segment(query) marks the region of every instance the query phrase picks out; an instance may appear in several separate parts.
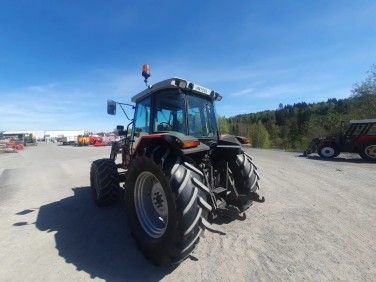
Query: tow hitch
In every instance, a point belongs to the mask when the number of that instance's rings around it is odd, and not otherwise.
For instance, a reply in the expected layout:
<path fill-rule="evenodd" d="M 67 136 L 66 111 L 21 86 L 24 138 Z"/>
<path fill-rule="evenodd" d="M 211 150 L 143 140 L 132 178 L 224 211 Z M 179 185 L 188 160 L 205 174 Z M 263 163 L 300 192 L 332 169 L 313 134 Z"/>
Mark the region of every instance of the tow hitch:
<path fill-rule="evenodd" d="M 257 193 L 258 192 L 253 192 L 249 193 L 247 196 L 246 195 L 247 199 L 260 203 L 261 203 L 265 202 L 265 198 L 264 197 L 260 197 Z"/>
<path fill-rule="evenodd" d="M 231 205 L 226 206 L 228 207 L 222 208 L 218 208 L 217 207 L 216 212 L 219 216 L 223 216 L 228 217 L 232 219 L 236 219 L 242 221 L 243 221 L 246 219 L 246 215 L 244 212 L 240 212 L 240 211 L 238 207 Z"/>

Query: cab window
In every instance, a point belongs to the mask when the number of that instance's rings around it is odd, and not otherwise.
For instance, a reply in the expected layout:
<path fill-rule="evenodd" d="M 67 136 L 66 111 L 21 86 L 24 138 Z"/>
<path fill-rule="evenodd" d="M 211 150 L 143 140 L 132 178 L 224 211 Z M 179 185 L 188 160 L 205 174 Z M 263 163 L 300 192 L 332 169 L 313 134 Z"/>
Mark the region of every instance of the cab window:
<path fill-rule="evenodd" d="M 135 112 L 135 117 L 136 123 L 135 121 L 134 137 L 141 137 L 142 135 L 146 135 L 150 133 L 150 119 L 151 105 L 151 101 L 150 96 L 137 104 Z"/>
<path fill-rule="evenodd" d="M 376 135 L 376 123 L 374 124 L 372 124 L 369 129 L 366 135 Z"/>
<path fill-rule="evenodd" d="M 185 118 L 184 109 L 185 108 L 184 97 L 185 95 L 178 91 L 174 89 L 168 89 L 156 93 L 155 98 L 155 103 L 154 124 L 153 128 L 154 132 L 161 132 L 172 131 L 186 134 Z"/>
<path fill-rule="evenodd" d="M 187 101 L 188 115 L 189 135 L 199 138 L 212 138 L 215 136 L 216 128 L 214 127 L 215 123 L 215 113 L 212 104 L 209 100 L 204 99 L 200 97 L 192 96 L 188 96 Z"/>

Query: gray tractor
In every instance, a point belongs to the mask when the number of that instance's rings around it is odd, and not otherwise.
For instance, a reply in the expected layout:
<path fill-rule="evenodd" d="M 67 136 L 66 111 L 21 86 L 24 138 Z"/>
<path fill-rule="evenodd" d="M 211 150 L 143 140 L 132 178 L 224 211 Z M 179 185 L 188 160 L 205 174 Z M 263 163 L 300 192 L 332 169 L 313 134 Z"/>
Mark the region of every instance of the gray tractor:
<path fill-rule="evenodd" d="M 131 232 L 138 246 L 146 257 L 159 266 L 166 266 L 179 263 L 188 257 L 196 246 L 205 229 L 211 229 L 211 222 L 218 216 L 224 216 L 233 219 L 245 220 L 245 211 L 255 202 L 265 201 L 256 193 L 259 188 L 257 169 L 251 158 L 242 148 L 245 138 L 228 135 L 220 137 L 213 101 L 219 101 L 222 97 L 219 93 L 186 80 L 178 78 L 171 78 L 151 86 L 133 97 L 134 117 L 124 131 L 124 126 L 118 126 L 119 134 L 123 137 L 118 141 L 112 143 L 110 158 L 95 160 L 91 165 L 90 179 L 94 199 L 97 205 L 107 205 L 120 197 L 124 199 Z M 116 106 L 119 105 L 125 113 L 123 106 L 130 104 L 108 101 L 107 110 L 109 114 L 116 114 Z M 146 84 L 150 72 L 143 72 Z"/>

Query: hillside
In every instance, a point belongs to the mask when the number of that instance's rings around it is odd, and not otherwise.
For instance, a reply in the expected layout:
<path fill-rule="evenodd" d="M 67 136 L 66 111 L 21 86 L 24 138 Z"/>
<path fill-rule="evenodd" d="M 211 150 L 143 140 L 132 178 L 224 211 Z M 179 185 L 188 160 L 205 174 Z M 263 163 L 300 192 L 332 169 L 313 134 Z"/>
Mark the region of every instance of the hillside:
<path fill-rule="evenodd" d="M 278 109 L 239 115 L 228 118 L 220 118 L 220 122 L 221 132 L 250 137 L 253 141 L 253 146 L 261 148 L 300 149 L 304 149 L 313 137 L 323 136 L 337 133 L 340 129 L 341 121 L 348 121 L 352 119 L 357 119 L 376 118 L 376 65 L 373 65 L 367 78 L 363 82 L 354 84 L 351 96 L 345 99 L 339 99 L 333 98 L 329 99 L 325 102 L 313 103 L 308 104 L 304 102 L 296 103 L 292 105 L 284 105 L 280 104 Z"/>

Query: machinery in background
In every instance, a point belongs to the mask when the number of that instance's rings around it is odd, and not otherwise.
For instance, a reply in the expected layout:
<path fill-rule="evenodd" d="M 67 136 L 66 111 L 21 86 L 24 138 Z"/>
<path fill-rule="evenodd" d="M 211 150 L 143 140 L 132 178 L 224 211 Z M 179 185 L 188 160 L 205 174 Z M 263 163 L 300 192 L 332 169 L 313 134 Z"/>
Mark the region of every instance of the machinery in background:
<path fill-rule="evenodd" d="M 334 136 L 315 138 L 311 141 L 307 149 L 305 150 L 304 155 L 308 155 L 317 152 L 320 157 L 330 159 L 338 156 L 342 152 L 358 153 L 365 161 L 376 162 L 376 119 L 365 119 L 361 120 L 351 120 L 350 125 L 344 133 L 342 130 L 336 135 Z M 343 122 L 341 127 L 343 129 Z"/>

